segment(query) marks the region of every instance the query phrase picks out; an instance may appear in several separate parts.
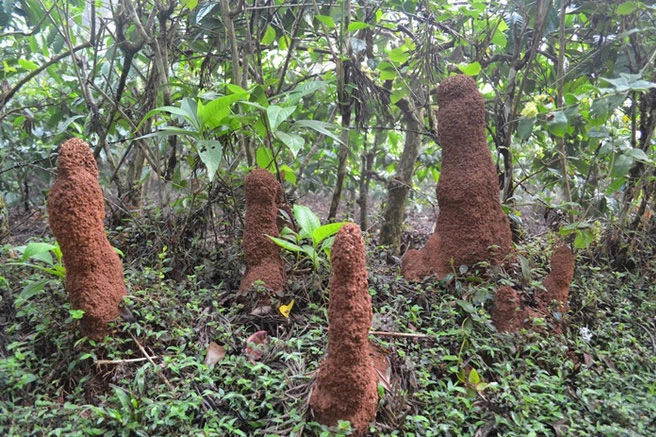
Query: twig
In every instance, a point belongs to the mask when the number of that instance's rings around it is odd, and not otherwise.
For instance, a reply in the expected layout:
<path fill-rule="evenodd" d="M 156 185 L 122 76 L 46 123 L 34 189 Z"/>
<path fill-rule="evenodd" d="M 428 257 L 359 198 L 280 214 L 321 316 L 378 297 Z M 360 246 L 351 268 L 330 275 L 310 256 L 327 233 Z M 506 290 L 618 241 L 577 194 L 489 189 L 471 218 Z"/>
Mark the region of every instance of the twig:
<path fill-rule="evenodd" d="M 369 334 L 372 335 L 382 336 L 397 337 L 420 338 L 434 338 L 434 336 L 425 334 L 417 333 L 402 333 L 398 332 L 378 331 L 370 331 Z"/>
<path fill-rule="evenodd" d="M 637 323 L 638 325 L 639 326 L 647 333 L 651 340 L 653 349 L 654 350 L 654 354 L 656 354 L 656 342 L 653 335 L 652 334 L 643 324 L 639 323 Z"/>
<path fill-rule="evenodd" d="M 153 357 L 149 356 L 149 355 L 141 344 L 136 338 L 133 334 L 130 333 L 130 335 L 137 345 L 140 350 L 148 361 L 154 366 L 156 366 L 152 359 Z M 159 372 L 155 372 L 163 381 L 169 389 L 173 392 L 174 388 L 165 375 L 164 375 Z"/>
<path fill-rule="evenodd" d="M 97 366 L 102 365 L 121 364 L 126 363 L 139 362 L 148 360 L 151 358 L 160 358 L 157 356 L 151 356 L 153 357 L 136 358 L 128 359 L 106 360 L 96 360 L 95 363 Z"/>

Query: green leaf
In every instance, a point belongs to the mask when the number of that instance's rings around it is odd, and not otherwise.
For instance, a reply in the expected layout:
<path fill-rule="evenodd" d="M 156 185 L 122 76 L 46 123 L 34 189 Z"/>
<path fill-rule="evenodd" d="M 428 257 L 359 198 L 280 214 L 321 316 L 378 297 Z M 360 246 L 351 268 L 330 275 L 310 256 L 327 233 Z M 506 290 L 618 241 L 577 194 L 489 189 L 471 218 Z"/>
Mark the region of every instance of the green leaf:
<path fill-rule="evenodd" d="M 616 12 L 618 16 L 628 15 L 634 12 L 638 7 L 638 6 L 637 2 L 633 1 L 627 1 L 619 5 Z"/>
<path fill-rule="evenodd" d="M 531 118 L 521 117 L 518 123 L 517 134 L 521 141 L 528 139 L 527 138 L 532 134 L 535 118 Z"/>
<path fill-rule="evenodd" d="M 392 69 L 384 69 L 386 70 L 381 70 L 380 75 L 380 80 L 383 81 L 393 80 L 397 78 L 398 75 L 396 70 Z"/>
<path fill-rule="evenodd" d="M 256 162 L 259 168 L 268 169 L 271 165 L 274 159 L 273 155 L 269 147 L 263 147 L 259 147 L 256 151 Z"/>
<path fill-rule="evenodd" d="M 223 156 L 221 143 L 216 140 L 199 140 L 196 146 L 200 158 L 206 167 L 209 180 L 211 183 L 219 167 Z"/>
<path fill-rule="evenodd" d="M 314 17 L 320 22 L 322 23 L 330 29 L 334 29 L 336 26 L 334 21 L 332 17 L 324 15 L 315 15 Z"/>
<path fill-rule="evenodd" d="M 304 138 L 297 134 L 291 133 L 287 133 L 280 131 L 276 131 L 275 136 L 279 139 L 285 144 L 292 154 L 295 159 L 305 143 Z"/>
<path fill-rule="evenodd" d="M 246 99 L 248 96 L 248 92 L 240 92 L 220 97 L 211 101 L 205 105 L 199 101 L 197 110 L 198 118 L 204 126 L 210 129 L 214 129 L 222 124 L 222 120 L 229 116 L 231 112 L 230 108 L 232 104 L 240 100 Z"/>
<path fill-rule="evenodd" d="M 37 294 L 41 293 L 49 280 L 45 279 L 43 280 L 31 282 L 26 285 L 21 292 L 18 297 L 23 300 L 27 300 Z"/>
<path fill-rule="evenodd" d="M 336 234 L 347 222 L 339 222 L 337 223 L 330 223 L 317 227 L 312 234 L 312 239 L 315 247 L 319 245 L 323 240 L 331 236 Z"/>
<path fill-rule="evenodd" d="M 462 64 L 458 65 L 458 69 L 463 73 L 466 75 L 470 76 L 474 76 L 478 74 L 479 74 L 482 69 L 482 65 L 477 61 L 469 64 Z"/>
<path fill-rule="evenodd" d="M 593 240 L 593 233 L 591 229 L 576 229 L 576 235 L 574 243 L 574 247 L 578 249 L 584 249 L 589 247 Z"/>
<path fill-rule="evenodd" d="M 547 128 L 549 132 L 555 136 L 560 137 L 564 136 L 567 130 L 568 122 L 567 118 L 563 111 L 557 111 L 552 113 L 552 117 L 547 123 Z"/>
<path fill-rule="evenodd" d="M 283 107 L 275 105 L 272 105 L 266 108 L 267 115 L 271 130 L 275 132 L 282 122 L 283 122 L 296 110 L 296 106 L 287 107 Z"/>
<path fill-rule="evenodd" d="M 286 240 L 268 235 L 266 236 L 269 238 L 276 244 L 284 249 L 285 249 L 292 252 L 299 253 L 303 251 L 303 249 L 299 246 L 287 240 Z"/>
<path fill-rule="evenodd" d="M 285 173 L 284 174 L 284 180 L 288 182 L 293 185 L 296 185 L 297 181 L 297 178 L 295 172 L 292 168 L 287 165 L 283 165 L 281 166 L 280 167 L 280 171 Z"/>
<path fill-rule="evenodd" d="M 301 237 L 311 239 L 315 230 L 321 226 L 320 219 L 309 207 L 297 204 L 293 206 L 294 215 L 301 229 L 300 232 Z"/>
<path fill-rule="evenodd" d="M 480 376 L 476 370 L 477 369 L 471 368 L 470 372 L 468 376 L 468 382 L 473 385 L 476 385 L 481 381 Z"/>
<path fill-rule="evenodd" d="M 39 68 L 37 64 L 31 61 L 24 59 L 19 59 L 17 63 L 21 66 L 20 67 L 26 70 L 31 71 L 37 70 Z"/>
<path fill-rule="evenodd" d="M 624 154 L 620 154 L 616 156 L 611 172 L 611 177 L 623 177 L 627 175 L 634 161 L 632 157 Z"/>
<path fill-rule="evenodd" d="M 492 43 L 501 48 L 505 48 L 507 44 L 507 38 L 504 33 L 504 32 L 497 29 L 491 40 Z M 504 23 L 505 24 L 506 23 L 502 21 L 502 23 Z"/>
<path fill-rule="evenodd" d="M 271 44 L 276 38 L 276 32 L 274 28 L 270 25 L 268 25 L 264 35 L 261 40 L 260 43 L 265 46 L 267 46 Z"/>
<path fill-rule="evenodd" d="M 348 29 L 349 32 L 354 32 L 361 29 L 369 28 L 371 26 L 366 23 L 358 21 L 354 21 L 349 24 Z"/>
<path fill-rule="evenodd" d="M 398 47 L 390 50 L 388 54 L 389 59 L 393 62 L 398 64 L 402 64 L 406 62 L 409 58 L 409 54 L 400 47 Z"/>
<path fill-rule="evenodd" d="M 338 136 L 328 129 L 336 129 L 340 128 L 335 124 L 321 121 L 317 120 L 298 120 L 294 123 L 296 127 L 309 128 L 314 130 L 322 134 L 331 138 L 337 142 L 341 144 L 342 142 Z"/>
<path fill-rule="evenodd" d="M 29 259 L 34 259 L 39 260 L 51 265 L 53 264 L 53 259 L 50 252 L 55 250 L 57 246 L 51 244 L 40 242 L 31 242 L 24 246 L 16 249 L 22 250 L 22 256 L 20 259 L 21 261 L 25 261 Z"/>
<path fill-rule="evenodd" d="M 637 148 L 628 149 L 625 153 L 630 156 L 635 160 L 644 162 L 648 163 L 652 162 L 652 161 L 642 149 Z"/>
<path fill-rule="evenodd" d="M 285 106 L 289 106 L 296 105 L 304 97 L 326 87 L 329 81 L 315 80 L 311 80 L 299 84 L 292 90 L 286 93 L 286 97 L 284 100 Z"/>
<path fill-rule="evenodd" d="M 182 6 L 185 7 L 186 7 L 191 10 L 195 9 L 198 3 L 198 0 L 183 0 L 182 2 Z"/>

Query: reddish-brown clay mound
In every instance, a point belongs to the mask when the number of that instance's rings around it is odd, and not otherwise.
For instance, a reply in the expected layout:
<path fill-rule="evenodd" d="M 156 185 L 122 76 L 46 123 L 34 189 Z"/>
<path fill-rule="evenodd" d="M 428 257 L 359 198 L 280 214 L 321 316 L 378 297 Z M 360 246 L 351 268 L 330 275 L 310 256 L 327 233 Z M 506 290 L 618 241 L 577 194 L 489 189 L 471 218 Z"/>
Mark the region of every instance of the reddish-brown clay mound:
<path fill-rule="evenodd" d="M 432 274 L 442 277 L 461 265 L 471 265 L 485 260 L 495 264 L 501 263 L 511 249 L 511 232 L 509 222 L 502 210 L 499 198 L 498 180 L 492 158 L 486 142 L 484 101 L 473 79 L 463 75 L 455 75 L 443 80 L 437 90 L 438 112 L 438 133 L 442 151 L 442 171 L 437 188 L 439 211 L 436 228 L 425 248 L 420 251 L 409 251 L 404 258 L 402 273 L 407 279 L 419 279 Z"/>
<path fill-rule="evenodd" d="M 330 300 L 328 312 L 329 326 L 328 352 L 320 367 L 310 400 L 310 404 L 318 421 L 328 426 L 336 426 L 339 420 L 348 420 L 357 430 L 356 435 L 363 435 L 367 430 L 368 424 L 375 418 L 378 399 L 377 388 L 377 375 L 369 351 L 368 335 L 372 319 L 372 306 L 368 288 L 367 273 L 365 263 L 365 248 L 359 227 L 354 224 L 346 224 L 338 233 L 334 241 L 331 257 L 332 265 L 332 275 L 330 281 Z"/>
<path fill-rule="evenodd" d="M 107 239 L 104 228 L 105 208 L 103 194 L 98 181 L 98 169 L 92 153 L 87 143 L 79 139 L 70 139 L 61 146 L 58 159 L 58 175 L 48 197 L 48 206 L 49 224 L 61 248 L 66 269 L 66 287 L 72 307 L 85 312 L 81 325 L 82 333 L 90 338 L 99 339 L 105 335 L 108 323 L 119 315 L 119 303 L 127 293 L 124 281 L 122 265 L 118 256 Z"/>
<path fill-rule="evenodd" d="M 503 286 L 496 291 L 492 316 L 492 321 L 499 332 L 515 332 L 523 327 L 529 316 L 528 310 L 523 307 L 521 299 L 516 290 L 508 286 Z"/>
<path fill-rule="evenodd" d="M 550 314 L 554 311 L 558 312 L 563 315 L 568 311 L 568 303 L 569 287 L 573 277 L 575 266 L 575 262 L 573 254 L 567 246 L 561 245 L 554 252 L 551 259 L 551 272 L 543 282 L 543 289 L 539 289 L 536 294 L 536 300 L 538 305 L 538 309 L 546 314 Z"/>
<path fill-rule="evenodd" d="M 284 287 L 286 280 L 283 261 L 280 254 L 280 248 L 266 236 L 279 237 L 279 232 L 277 219 L 279 206 L 282 196 L 282 187 L 271 172 L 263 169 L 255 169 L 245 178 L 246 202 L 246 213 L 243 245 L 246 264 L 246 271 L 240 285 L 241 291 L 250 287 L 257 281 L 262 281 L 266 287 L 274 291 L 281 291 Z"/>

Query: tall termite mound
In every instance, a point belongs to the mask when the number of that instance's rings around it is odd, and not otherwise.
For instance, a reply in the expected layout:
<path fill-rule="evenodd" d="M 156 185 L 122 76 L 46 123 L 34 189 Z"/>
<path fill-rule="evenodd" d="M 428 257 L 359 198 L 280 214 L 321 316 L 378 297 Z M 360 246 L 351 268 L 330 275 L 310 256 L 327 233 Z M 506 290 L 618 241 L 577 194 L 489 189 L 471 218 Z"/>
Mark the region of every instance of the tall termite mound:
<path fill-rule="evenodd" d="M 320 367 L 310 400 L 310 404 L 317 419 L 320 423 L 330 426 L 336 425 L 339 420 L 348 420 L 357 430 L 357 436 L 366 433 L 368 424 L 375 418 L 378 399 L 377 388 L 377 375 L 369 351 L 368 336 L 372 320 L 372 306 L 368 286 L 364 244 L 359 227 L 354 224 L 346 224 L 339 231 L 334 241 L 331 254 L 332 274 L 330 281 L 330 299 L 328 312 L 329 326 L 328 352 Z"/>
<path fill-rule="evenodd" d="M 271 172 L 263 169 L 255 169 L 245 178 L 246 204 L 246 212 L 243 245 L 246 266 L 246 270 L 241 282 L 240 289 L 244 290 L 250 287 L 257 281 L 262 281 L 267 288 L 277 292 L 283 290 L 286 280 L 284 264 L 280 254 L 280 248 L 266 236 L 280 237 L 277 220 L 279 208 L 282 202 L 282 186 Z"/>
<path fill-rule="evenodd" d="M 502 210 L 499 198 L 498 179 L 491 155 L 486 142 L 484 101 L 473 79 L 462 74 L 446 78 L 437 88 L 439 142 L 442 148 L 442 170 L 437 187 L 437 196 L 439 211 L 435 230 L 422 250 L 409 250 L 403 260 L 402 273 L 406 278 L 414 280 L 430 275 L 444 276 L 460 265 L 470 265 L 486 260 L 494 264 L 501 263 L 511 249 L 511 232 L 509 222 Z"/>
<path fill-rule="evenodd" d="M 104 228 L 105 206 L 102 190 L 98 182 L 98 169 L 93 155 L 87 143 L 79 139 L 69 139 L 60 148 L 58 158 L 58 172 L 56 180 L 48 196 L 48 206 L 49 224 L 61 248 L 66 269 L 66 287 L 71 305 L 75 309 L 85 310 L 81 325 L 82 333 L 90 338 L 99 339 L 105 335 L 108 323 L 119 315 L 119 303 L 127 293 L 120 259 L 108 241 Z"/>

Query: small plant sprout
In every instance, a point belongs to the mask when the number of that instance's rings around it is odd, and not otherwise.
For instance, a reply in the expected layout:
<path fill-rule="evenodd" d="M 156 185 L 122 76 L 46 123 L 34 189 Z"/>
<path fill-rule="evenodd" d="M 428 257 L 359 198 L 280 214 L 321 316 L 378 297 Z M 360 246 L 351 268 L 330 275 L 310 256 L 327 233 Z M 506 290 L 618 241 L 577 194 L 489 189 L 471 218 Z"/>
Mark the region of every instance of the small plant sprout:
<path fill-rule="evenodd" d="M 268 236 L 272 241 L 282 248 L 301 256 L 310 261 L 316 272 L 322 265 L 327 264 L 330 257 L 330 249 L 335 235 L 346 222 L 332 223 L 321 225 L 319 217 L 308 207 L 301 205 L 294 205 L 293 210 L 296 221 L 301 229 L 297 232 L 285 226 L 281 232 L 281 238 Z"/>

